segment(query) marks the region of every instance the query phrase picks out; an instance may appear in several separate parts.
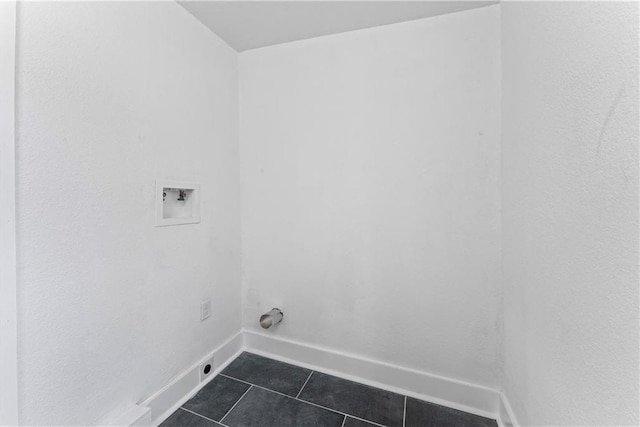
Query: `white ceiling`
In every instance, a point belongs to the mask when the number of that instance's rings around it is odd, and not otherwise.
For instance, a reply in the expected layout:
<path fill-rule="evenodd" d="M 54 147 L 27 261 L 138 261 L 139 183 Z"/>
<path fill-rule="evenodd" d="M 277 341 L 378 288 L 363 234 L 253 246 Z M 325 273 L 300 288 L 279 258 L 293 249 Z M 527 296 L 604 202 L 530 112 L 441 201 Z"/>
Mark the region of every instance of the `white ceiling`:
<path fill-rule="evenodd" d="M 462 1 L 449 0 L 445 1 L 179 1 L 181 5 L 236 50 L 240 51 L 331 34 L 418 19 L 496 4 L 499 1 Z"/>

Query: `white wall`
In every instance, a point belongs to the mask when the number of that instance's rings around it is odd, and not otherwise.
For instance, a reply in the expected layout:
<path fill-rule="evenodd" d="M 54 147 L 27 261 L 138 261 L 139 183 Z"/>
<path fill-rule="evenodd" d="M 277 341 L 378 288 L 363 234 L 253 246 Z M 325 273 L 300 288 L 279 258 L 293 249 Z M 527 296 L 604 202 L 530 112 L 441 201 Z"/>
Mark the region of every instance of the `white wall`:
<path fill-rule="evenodd" d="M 285 312 L 285 321 L 272 334 L 489 386 L 498 386 L 500 366 L 500 179 L 499 175 L 500 87 L 499 12 L 498 6 L 247 51 L 239 54 L 244 325 L 257 331 L 259 314 L 280 303 Z"/>
<path fill-rule="evenodd" d="M 18 425 L 17 376 L 17 334 L 16 267 L 15 178 L 15 54 L 16 32 L 16 3 L 12 1 L 0 2 L 0 344 L 0 425 Z"/>
<path fill-rule="evenodd" d="M 18 275 L 20 407 L 21 422 L 27 425 L 85 425 L 100 419 L 108 412 L 148 397 L 239 330 L 241 323 L 239 260 L 239 192 L 237 126 L 237 54 L 175 3 L 48 3 L 20 3 L 18 25 L 17 137 L 18 141 Z M 154 228 L 154 193 L 156 177 L 201 183 L 201 224 Z M 199 320 L 200 300 L 210 295 L 214 315 L 204 323 Z"/>
<path fill-rule="evenodd" d="M 638 425 L 638 111 L 638 3 L 598 2 L 507 2 L 502 4 L 503 76 L 503 257 L 505 292 L 505 390 L 521 425 Z"/>

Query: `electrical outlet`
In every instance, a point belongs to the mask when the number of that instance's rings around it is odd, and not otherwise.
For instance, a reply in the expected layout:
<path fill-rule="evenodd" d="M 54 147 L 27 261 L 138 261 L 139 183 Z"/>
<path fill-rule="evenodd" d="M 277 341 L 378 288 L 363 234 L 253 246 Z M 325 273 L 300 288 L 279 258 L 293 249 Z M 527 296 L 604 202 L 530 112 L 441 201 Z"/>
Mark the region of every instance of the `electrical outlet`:
<path fill-rule="evenodd" d="M 204 381 L 207 378 L 213 373 L 214 363 L 214 359 L 215 358 L 211 357 L 200 364 L 199 374 L 200 382 Z"/>
<path fill-rule="evenodd" d="M 211 313 L 211 303 L 210 299 L 207 299 L 203 301 L 202 300 L 200 309 L 201 307 L 200 317 L 201 321 L 203 321 L 209 317 L 210 317 Z"/>

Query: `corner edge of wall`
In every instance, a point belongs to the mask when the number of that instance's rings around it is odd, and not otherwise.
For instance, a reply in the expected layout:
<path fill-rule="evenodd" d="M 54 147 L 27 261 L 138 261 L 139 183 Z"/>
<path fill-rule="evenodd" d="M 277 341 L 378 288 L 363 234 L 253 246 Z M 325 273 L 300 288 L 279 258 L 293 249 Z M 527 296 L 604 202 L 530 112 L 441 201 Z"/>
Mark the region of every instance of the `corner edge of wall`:
<path fill-rule="evenodd" d="M 498 415 L 498 422 L 500 427 L 519 427 L 520 425 L 517 420 L 510 404 L 509 400 L 504 392 L 500 392 L 500 405 Z"/>

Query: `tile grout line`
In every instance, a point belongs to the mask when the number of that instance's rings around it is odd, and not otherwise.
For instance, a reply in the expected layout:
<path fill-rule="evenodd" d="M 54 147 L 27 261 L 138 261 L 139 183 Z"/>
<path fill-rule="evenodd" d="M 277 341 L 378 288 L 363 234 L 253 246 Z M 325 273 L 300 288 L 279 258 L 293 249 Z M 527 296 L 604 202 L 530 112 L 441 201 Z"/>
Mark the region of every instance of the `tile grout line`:
<path fill-rule="evenodd" d="M 209 418 L 203 415 L 197 413 L 188 409 L 182 407 L 178 408 L 181 409 L 187 412 L 207 420 L 224 426 L 227 427 L 226 425 L 222 424 L 222 423 Z"/>
<path fill-rule="evenodd" d="M 403 427 L 406 427 L 406 410 L 407 400 L 407 396 L 404 396 L 404 400 L 403 417 Z"/>
<path fill-rule="evenodd" d="M 220 420 L 220 424 L 238 404 L 246 395 L 251 389 L 252 389 L 253 385 L 250 385 L 250 386 L 244 393 L 226 413 Z"/>
<path fill-rule="evenodd" d="M 250 383 L 246 381 L 224 374 L 220 373 L 219 375 L 241 382 L 263 390 L 271 392 L 294 400 L 314 406 L 336 413 L 356 419 L 380 427 L 388 427 L 379 423 L 369 420 L 368 420 L 333 409 L 308 401 L 290 396 L 280 392 L 273 390 L 269 389 L 265 387 Z"/>
<path fill-rule="evenodd" d="M 305 382 L 300 390 L 296 396 L 296 399 L 298 399 L 304 388 L 306 386 L 314 371 L 311 371 Z"/>

